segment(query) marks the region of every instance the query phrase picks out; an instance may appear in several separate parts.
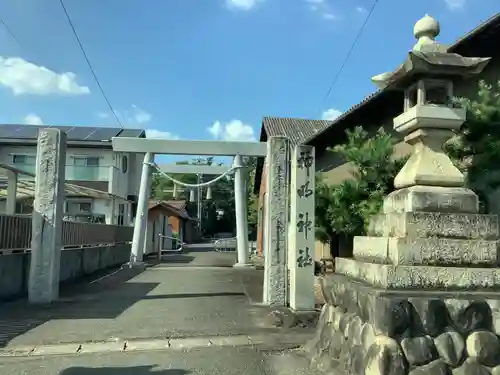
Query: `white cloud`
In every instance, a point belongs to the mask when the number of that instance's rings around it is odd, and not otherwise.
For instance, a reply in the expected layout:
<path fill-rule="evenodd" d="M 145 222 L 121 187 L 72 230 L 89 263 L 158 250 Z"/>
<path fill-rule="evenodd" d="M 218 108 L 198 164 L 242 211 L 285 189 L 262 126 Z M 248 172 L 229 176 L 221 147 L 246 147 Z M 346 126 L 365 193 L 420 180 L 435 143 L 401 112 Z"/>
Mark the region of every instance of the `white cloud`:
<path fill-rule="evenodd" d="M 361 6 L 358 6 L 355 8 L 357 12 L 363 14 L 367 13 L 367 9 L 365 7 Z"/>
<path fill-rule="evenodd" d="M 67 95 L 81 95 L 90 93 L 90 89 L 85 86 L 80 86 L 76 81 L 76 74 L 69 72 L 57 73 L 43 66 L 39 66 L 18 57 L 0 57 L 0 85 L 11 89 L 14 95 L 21 95 L 25 94 L 38 95 L 48 95 L 52 94 Z"/>
<path fill-rule="evenodd" d="M 136 105 L 132 103 L 131 108 L 132 109 L 120 111 L 119 110 L 115 110 L 117 116 L 120 120 L 124 126 L 127 125 L 141 125 L 150 122 L 152 118 L 151 114 L 143 110 Z M 97 114 L 99 118 L 104 119 L 114 119 L 114 115 L 110 112 L 102 112 Z"/>
<path fill-rule="evenodd" d="M 38 115 L 34 114 L 27 114 L 24 119 L 24 123 L 30 125 L 42 125 L 44 124 L 42 120 Z"/>
<path fill-rule="evenodd" d="M 250 125 L 246 124 L 239 120 L 234 119 L 227 123 L 223 124 L 219 121 L 214 122 L 207 130 L 215 139 L 226 141 L 254 141 L 256 140 L 253 128 Z"/>
<path fill-rule="evenodd" d="M 146 112 L 135 105 L 132 105 L 133 111 L 134 111 L 133 115 L 133 119 L 138 123 L 141 124 L 149 122 L 151 120 L 152 116 L 151 114 Z"/>
<path fill-rule="evenodd" d="M 149 138 L 167 139 L 174 140 L 180 139 L 180 137 L 170 132 L 158 130 L 156 129 L 146 129 L 146 137 Z"/>
<path fill-rule="evenodd" d="M 322 17 L 325 19 L 329 20 L 333 20 L 338 19 L 338 16 L 333 13 L 329 12 L 326 12 L 322 14 Z"/>
<path fill-rule="evenodd" d="M 258 3 L 261 3 L 266 0 L 226 0 L 226 6 L 230 9 L 237 10 L 248 11 L 252 9 L 258 5 Z"/>
<path fill-rule="evenodd" d="M 449 10 L 454 11 L 462 10 L 464 8 L 466 4 L 466 0 L 444 0 L 445 4 Z"/>
<path fill-rule="evenodd" d="M 311 11 L 318 13 L 321 17 L 327 20 L 336 20 L 340 18 L 339 15 L 334 12 L 331 6 L 327 0 L 304 0 L 306 4 L 307 4 Z"/>
<path fill-rule="evenodd" d="M 152 118 L 152 115 L 134 104 L 131 104 L 131 109 L 120 111 L 115 110 L 116 113 L 122 124 L 125 128 L 136 127 L 144 128 L 144 126 L 150 122 Z M 147 138 L 170 139 L 171 140 L 181 139 L 178 135 L 170 132 L 147 127 L 145 130 Z M 97 114 L 99 118 L 108 120 L 113 121 L 115 116 L 110 112 L 102 112 Z"/>
<path fill-rule="evenodd" d="M 334 120 L 342 114 L 342 112 L 333 108 L 332 108 L 325 110 L 322 114 L 322 119 L 325 120 L 333 121 Z"/>

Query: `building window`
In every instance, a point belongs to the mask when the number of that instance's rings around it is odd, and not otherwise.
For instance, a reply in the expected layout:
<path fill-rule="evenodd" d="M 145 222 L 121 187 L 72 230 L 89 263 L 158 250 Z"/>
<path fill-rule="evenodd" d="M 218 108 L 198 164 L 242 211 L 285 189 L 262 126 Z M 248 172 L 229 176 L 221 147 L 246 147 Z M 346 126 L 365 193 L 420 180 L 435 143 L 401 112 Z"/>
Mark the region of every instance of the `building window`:
<path fill-rule="evenodd" d="M 73 162 L 75 166 L 87 166 L 92 167 L 99 166 L 99 158 L 97 157 L 90 157 L 88 156 L 82 157 L 77 156 L 73 158 Z"/>
<path fill-rule="evenodd" d="M 122 156 L 122 166 L 121 164 L 122 169 L 122 173 L 127 173 L 128 169 L 128 159 L 126 155 Z"/>
<path fill-rule="evenodd" d="M 32 173 L 35 173 L 36 163 L 36 156 L 32 155 L 24 155 L 16 154 L 12 156 L 13 165 L 21 170 Z"/>
<path fill-rule="evenodd" d="M 66 204 L 66 213 L 72 214 L 91 213 L 92 211 L 92 202 L 80 201 L 67 201 Z"/>
<path fill-rule="evenodd" d="M 25 200 L 16 202 L 16 206 L 15 211 L 16 214 L 32 214 L 33 208 L 33 202 L 31 199 L 27 199 Z"/>
<path fill-rule="evenodd" d="M 75 156 L 73 159 L 73 166 L 70 172 L 69 178 L 73 180 L 90 181 L 94 181 L 99 180 L 100 171 L 99 164 L 99 157 L 79 156 Z"/>
<path fill-rule="evenodd" d="M 125 225 L 125 204 L 119 204 L 118 207 L 118 217 L 117 219 L 118 223 L 116 224 L 121 225 Z"/>

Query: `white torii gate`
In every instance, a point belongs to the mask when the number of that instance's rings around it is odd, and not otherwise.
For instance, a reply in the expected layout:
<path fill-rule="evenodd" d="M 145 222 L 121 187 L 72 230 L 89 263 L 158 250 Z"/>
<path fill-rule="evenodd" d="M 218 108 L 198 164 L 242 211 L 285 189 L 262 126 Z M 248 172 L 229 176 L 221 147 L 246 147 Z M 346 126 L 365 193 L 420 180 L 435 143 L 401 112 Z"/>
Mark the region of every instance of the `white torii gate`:
<path fill-rule="evenodd" d="M 137 213 L 131 255 L 131 266 L 142 261 L 142 251 L 144 247 L 144 234 L 147 222 L 147 206 L 150 187 L 154 154 L 192 155 L 209 156 L 234 156 L 236 169 L 235 184 L 235 197 L 237 228 L 238 265 L 245 266 L 248 261 L 248 248 L 246 203 L 244 174 L 241 168 L 241 156 L 266 157 L 267 168 L 266 183 L 266 208 L 264 218 L 264 250 L 265 262 L 263 304 L 285 306 L 290 302 L 290 307 L 296 310 L 314 310 L 314 267 L 312 255 L 314 248 L 314 147 L 301 145 L 291 150 L 289 138 L 283 137 L 270 137 L 267 143 L 257 142 L 188 141 L 180 140 L 144 139 L 121 137 L 112 139 L 113 150 L 119 152 L 146 153 L 142 170 Z M 184 166 L 176 170 L 195 170 L 193 166 Z M 287 281 L 290 274 L 290 285 Z M 213 174 L 214 169 L 207 173 Z"/>
<path fill-rule="evenodd" d="M 240 155 L 236 155 L 233 161 L 233 165 L 230 169 L 226 166 L 214 165 L 178 164 L 167 164 L 157 165 L 159 171 L 166 175 L 174 184 L 192 188 L 196 187 L 205 186 L 209 186 L 234 171 L 235 175 L 235 184 L 234 188 L 235 194 L 235 204 L 237 235 L 237 248 L 238 260 L 234 267 L 246 267 L 250 266 L 249 261 L 248 226 L 247 204 L 246 200 L 247 186 L 246 182 L 247 176 L 244 171 Z M 176 180 L 167 174 L 185 174 L 216 175 L 220 176 L 215 179 L 204 184 L 187 184 Z"/>
<path fill-rule="evenodd" d="M 147 208 L 151 179 L 151 172 L 154 154 L 214 156 L 234 156 L 233 168 L 235 168 L 235 201 L 238 263 L 234 267 L 248 267 L 248 236 L 244 174 L 241 163 L 241 156 L 253 156 L 262 157 L 266 156 L 267 148 L 266 143 L 250 142 L 195 141 L 152 139 L 141 139 L 125 137 L 114 137 L 112 141 L 113 150 L 119 152 L 127 152 L 146 153 L 142 170 L 137 211 L 131 253 L 130 266 L 141 264 L 145 238 L 144 234 L 147 223 Z M 185 173 L 204 170 L 195 165 L 185 166 L 178 166 L 177 170 L 184 170 Z"/>

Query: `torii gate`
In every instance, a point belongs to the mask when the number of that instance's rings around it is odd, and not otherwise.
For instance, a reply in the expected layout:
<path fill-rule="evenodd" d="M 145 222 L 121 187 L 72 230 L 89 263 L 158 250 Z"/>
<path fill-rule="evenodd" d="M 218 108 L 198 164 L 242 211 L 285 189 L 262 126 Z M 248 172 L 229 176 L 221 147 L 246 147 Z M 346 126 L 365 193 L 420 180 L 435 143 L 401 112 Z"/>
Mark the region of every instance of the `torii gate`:
<path fill-rule="evenodd" d="M 246 197 L 247 189 L 247 176 L 243 168 L 240 155 L 235 155 L 232 167 L 217 165 L 179 164 L 166 164 L 158 165 L 158 170 L 174 183 L 174 192 L 178 185 L 190 188 L 194 188 L 206 186 L 210 188 L 211 184 L 234 172 L 235 176 L 235 184 L 234 188 L 235 194 L 235 205 L 237 230 L 242 229 L 237 234 L 237 247 L 238 261 L 234 267 L 250 267 L 248 260 L 249 256 L 248 231 L 248 221 Z M 219 176 L 208 182 L 197 184 L 188 184 L 173 178 L 168 174 L 191 174 Z M 201 221 L 201 217 L 197 218 Z M 246 233 L 239 233 L 244 231 Z"/>
<path fill-rule="evenodd" d="M 113 150 L 118 152 L 145 153 L 131 253 L 130 267 L 142 261 L 142 253 L 144 246 L 144 235 L 147 223 L 147 206 L 151 180 L 154 154 L 217 156 L 235 156 L 236 175 L 235 180 L 235 195 L 237 234 L 238 262 L 235 267 L 248 265 L 248 244 L 245 187 L 244 175 L 241 169 L 241 156 L 266 157 L 266 208 L 264 220 L 264 250 L 265 262 L 263 303 L 269 305 L 286 306 L 290 300 L 290 306 L 297 310 L 314 310 L 314 266 L 311 254 L 314 250 L 314 147 L 299 145 L 291 153 L 290 140 L 285 137 L 270 137 L 267 143 L 259 142 L 188 141 L 182 140 L 142 139 L 123 137 L 114 137 L 112 141 Z M 290 274 L 290 291 L 287 285 Z"/>

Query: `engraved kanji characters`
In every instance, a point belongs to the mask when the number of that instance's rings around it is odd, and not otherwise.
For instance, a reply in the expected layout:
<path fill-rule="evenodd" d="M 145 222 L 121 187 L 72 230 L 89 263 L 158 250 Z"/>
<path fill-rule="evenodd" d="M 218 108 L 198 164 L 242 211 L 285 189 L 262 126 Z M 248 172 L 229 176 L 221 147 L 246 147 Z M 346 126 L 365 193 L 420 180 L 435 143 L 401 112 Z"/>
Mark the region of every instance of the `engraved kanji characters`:
<path fill-rule="evenodd" d="M 309 266 L 313 264 L 313 260 L 310 251 L 309 247 L 305 247 L 304 249 L 299 249 L 299 256 L 297 259 L 297 264 L 299 268 L 303 268 L 307 266 Z"/>
<path fill-rule="evenodd" d="M 307 212 L 305 213 L 299 213 L 298 216 L 299 221 L 297 223 L 297 227 L 299 232 L 304 233 L 305 240 L 306 239 L 308 239 L 308 232 L 312 230 L 312 222 L 309 218 L 309 213 Z"/>

